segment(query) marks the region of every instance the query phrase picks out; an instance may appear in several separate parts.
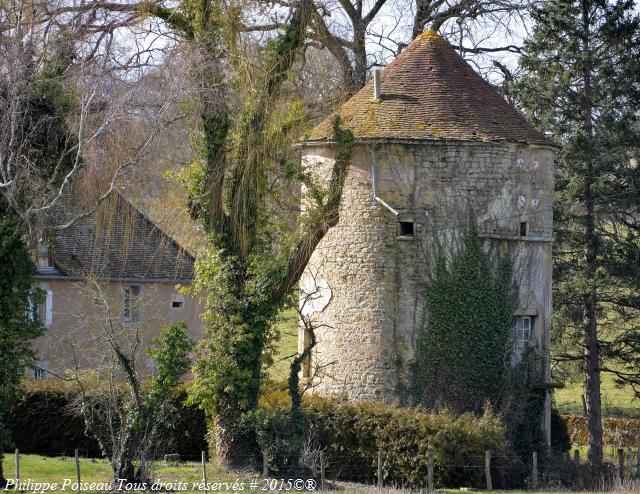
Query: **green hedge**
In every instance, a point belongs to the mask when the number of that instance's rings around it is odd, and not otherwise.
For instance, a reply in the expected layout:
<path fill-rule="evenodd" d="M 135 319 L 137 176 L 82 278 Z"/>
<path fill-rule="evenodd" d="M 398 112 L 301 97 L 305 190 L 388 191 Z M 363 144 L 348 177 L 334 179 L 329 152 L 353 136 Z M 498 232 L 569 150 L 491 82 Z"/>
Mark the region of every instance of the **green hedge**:
<path fill-rule="evenodd" d="M 636 419 L 610 418 L 603 419 L 603 439 L 605 444 L 621 448 L 637 446 L 638 432 L 640 428 L 640 420 Z M 565 417 L 572 444 L 587 445 L 588 434 L 586 420 L 583 416 L 567 415 Z"/>
<path fill-rule="evenodd" d="M 26 392 L 15 405 L 7 421 L 12 440 L 12 446 L 18 448 L 24 453 L 48 455 L 73 455 L 75 448 L 79 449 L 82 455 L 90 457 L 100 457 L 101 453 L 98 443 L 85 435 L 84 420 L 80 417 L 69 413 L 68 406 L 73 390 L 72 386 L 67 383 L 56 381 L 29 382 Z M 171 426 L 167 443 L 167 452 L 180 454 L 184 458 L 199 458 L 202 451 L 207 449 L 206 432 L 206 422 L 203 412 L 197 408 L 185 404 L 186 393 L 182 390 L 176 397 L 176 408 L 180 411 Z"/>
<path fill-rule="evenodd" d="M 376 478 L 378 450 L 384 454 L 384 484 L 416 488 L 426 487 L 427 474 L 427 452 L 429 445 L 433 448 L 435 463 L 434 474 L 436 485 L 449 487 L 464 486 L 482 486 L 484 481 L 484 454 L 488 450 L 501 457 L 507 449 L 503 426 L 498 416 L 488 411 L 480 418 L 468 413 L 456 417 L 450 412 L 432 413 L 414 409 L 408 409 L 380 403 L 358 403 L 323 399 L 314 397 L 304 400 L 303 406 L 311 443 L 316 450 L 323 450 L 328 463 L 327 474 L 330 478 L 372 483 Z M 269 415 L 284 417 L 288 415 L 288 399 L 283 391 L 275 391 L 261 397 L 261 406 Z M 277 468 L 278 454 L 273 452 L 270 459 Z"/>

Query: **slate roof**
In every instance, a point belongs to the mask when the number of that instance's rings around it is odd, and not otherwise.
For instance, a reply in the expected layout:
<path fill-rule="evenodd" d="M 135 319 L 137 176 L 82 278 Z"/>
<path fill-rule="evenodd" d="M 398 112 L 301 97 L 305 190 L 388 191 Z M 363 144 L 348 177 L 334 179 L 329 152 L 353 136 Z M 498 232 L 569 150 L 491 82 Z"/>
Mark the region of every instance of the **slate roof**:
<path fill-rule="evenodd" d="M 91 274 L 101 279 L 114 280 L 134 280 L 161 282 L 184 281 L 192 279 L 195 259 L 174 240 L 117 192 L 104 201 L 95 213 L 76 222 L 69 228 L 56 232 L 51 247 L 55 270 L 58 275 L 76 277 Z M 73 214 L 73 209 L 66 208 L 60 216 L 69 217 Z"/>
<path fill-rule="evenodd" d="M 507 142 L 548 145 L 554 144 L 529 124 L 524 117 L 495 90 L 435 31 L 429 30 L 419 36 L 391 63 L 381 71 L 381 99 L 376 101 L 373 96 L 373 79 L 338 109 L 343 127 L 350 129 L 356 138 L 362 140 L 443 140 Z M 312 130 L 309 141 L 332 141 L 333 114 Z"/>

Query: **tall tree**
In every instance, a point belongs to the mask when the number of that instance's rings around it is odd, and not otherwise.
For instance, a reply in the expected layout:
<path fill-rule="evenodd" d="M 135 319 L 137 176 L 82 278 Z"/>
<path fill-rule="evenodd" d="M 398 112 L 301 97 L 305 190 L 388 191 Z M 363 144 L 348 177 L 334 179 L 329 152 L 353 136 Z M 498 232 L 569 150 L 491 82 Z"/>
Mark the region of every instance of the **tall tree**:
<path fill-rule="evenodd" d="M 42 325 L 35 315 L 33 303 L 37 300 L 35 282 L 32 275 L 33 267 L 29 252 L 25 247 L 25 230 L 19 218 L 7 205 L 0 196 L 0 272 L 0 488 L 5 485 L 2 467 L 3 447 L 8 439 L 8 432 L 4 426 L 4 420 L 18 394 L 25 371 L 28 367 L 34 364 L 35 356 L 31 346 L 32 340 L 42 333 Z"/>
<path fill-rule="evenodd" d="M 588 427 L 589 461 L 597 467 L 603 461 L 602 440 L 601 379 L 602 372 L 613 372 L 619 381 L 638 387 L 640 383 L 640 328 L 639 324 L 640 258 L 640 171 L 637 166 L 640 141 L 639 113 L 640 103 L 640 20 L 633 1 L 583 0 L 541 3 L 533 12 L 535 27 L 532 37 L 525 45 L 527 53 L 521 62 L 526 74 L 519 83 L 517 96 L 534 121 L 544 130 L 551 130 L 562 147 L 558 157 L 557 189 L 555 217 L 555 307 L 562 337 L 572 339 L 581 351 L 564 353 L 556 358 L 581 361 L 585 377 L 586 415 Z"/>

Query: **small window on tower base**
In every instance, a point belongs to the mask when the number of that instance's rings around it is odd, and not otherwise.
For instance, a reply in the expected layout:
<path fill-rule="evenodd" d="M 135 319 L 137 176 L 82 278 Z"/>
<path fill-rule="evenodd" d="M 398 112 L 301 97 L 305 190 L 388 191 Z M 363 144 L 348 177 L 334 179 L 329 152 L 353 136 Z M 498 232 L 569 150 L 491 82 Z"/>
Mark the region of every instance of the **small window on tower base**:
<path fill-rule="evenodd" d="M 410 238 L 414 236 L 414 222 L 412 221 L 400 221 L 399 224 L 399 236 L 402 237 Z"/>
<path fill-rule="evenodd" d="M 520 225 L 520 236 L 522 236 L 523 237 L 528 235 L 528 226 L 527 222 L 521 222 Z"/>

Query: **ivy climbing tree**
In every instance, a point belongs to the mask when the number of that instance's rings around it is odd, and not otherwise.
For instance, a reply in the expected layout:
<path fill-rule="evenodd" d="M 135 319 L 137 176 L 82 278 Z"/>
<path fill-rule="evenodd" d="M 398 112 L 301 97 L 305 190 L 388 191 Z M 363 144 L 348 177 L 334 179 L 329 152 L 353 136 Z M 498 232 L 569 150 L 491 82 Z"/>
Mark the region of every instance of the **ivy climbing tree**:
<path fill-rule="evenodd" d="M 8 439 L 8 432 L 4 426 L 4 420 L 19 392 L 21 383 L 26 369 L 34 363 L 35 357 L 31 344 L 32 340 L 41 334 L 43 328 L 39 320 L 35 318 L 29 302 L 31 296 L 35 302 L 35 281 L 32 276 L 33 268 L 30 256 L 24 241 L 25 229 L 19 218 L 0 197 L 0 272 L 0 488 L 5 485 L 2 467 L 3 447 Z"/>
<path fill-rule="evenodd" d="M 256 409 L 265 353 L 273 336 L 272 325 L 279 312 L 287 303 L 315 247 L 330 227 L 336 224 L 343 185 L 350 160 L 351 136 L 336 124 L 337 157 L 328 186 L 317 188 L 289 157 L 289 149 L 300 122 L 294 107 L 284 112 L 277 112 L 280 93 L 305 42 L 312 4 L 310 0 L 298 1 L 282 32 L 259 47 L 254 72 L 247 77 L 252 81 L 239 92 L 243 77 L 239 77 L 231 89 L 228 69 L 222 61 L 224 57 L 237 70 L 240 62 L 233 55 L 236 39 L 223 21 L 219 2 L 202 0 L 198 2 L 182 1 L 174 8 L 161 8 L 148 3 L 141 6 L 149 14 L 163 19 L 192 46 L 206 68 L 193 73 L 198 92 L 200 125 L 201 159 L 185 179 L 188 185 L 192 214 L 201 220 L 209 236 L 209 248 L 197 264 L 193 289 L 202 295 L 206 311 L 204 317 L 207 336 L 199 346 L 194 378 L 192 396 L 211 416 L 215 425 L 216 451 L 219 462 L 231 466 L 242 466 L 252 462 L 256 447 L 255 434 L 243 426 L 243 416 Z M 311 192 L 308 211 L 296 229 L 280 224 L 273 207 L 278 195 L 271 181 L 275 177 L 287 176 L 291 186 L 303 181 Z M 295 433 L 302 434 L 299 411 L 294 411 Z M 297 385 L 291 385 L 292 394 L 298 394 Z M 295 409 L 300 399 L 293 399 Z"/>

